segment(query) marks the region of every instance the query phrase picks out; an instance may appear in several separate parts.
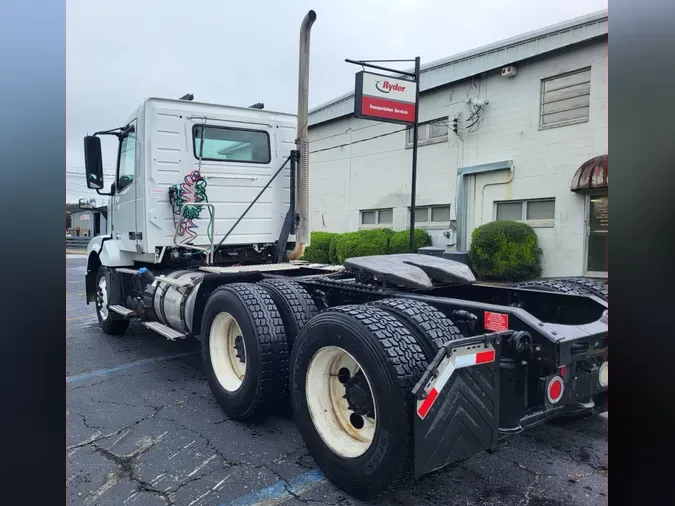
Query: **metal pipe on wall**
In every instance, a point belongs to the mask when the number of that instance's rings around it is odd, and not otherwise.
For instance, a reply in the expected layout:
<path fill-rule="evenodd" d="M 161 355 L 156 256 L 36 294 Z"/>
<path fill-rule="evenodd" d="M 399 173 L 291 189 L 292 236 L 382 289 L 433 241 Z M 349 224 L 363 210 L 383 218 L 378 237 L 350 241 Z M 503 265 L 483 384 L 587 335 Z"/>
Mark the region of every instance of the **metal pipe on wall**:
<path fill-rule="evenodd" d="M 467 215 L 468 195 L 466 194 L 465 177 L 477 174 L 502 170 L 512 170 L 513 164 L 511 159 L 502 161 L 467 167 L 459 167 L 457 171 L 457 187 L 456 210 L 457 234 L 456 249 L 459 251 L 466 249 L 468 240 L 467 235 Z"/>

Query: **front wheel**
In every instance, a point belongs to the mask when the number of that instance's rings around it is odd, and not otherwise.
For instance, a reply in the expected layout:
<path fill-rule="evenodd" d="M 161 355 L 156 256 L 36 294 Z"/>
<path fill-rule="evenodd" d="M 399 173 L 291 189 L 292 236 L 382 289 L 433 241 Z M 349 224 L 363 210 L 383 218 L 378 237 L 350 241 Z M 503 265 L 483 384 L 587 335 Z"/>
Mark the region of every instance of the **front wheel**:
<path fill-rule="evenodd" d="M 108 309 L 109 299 L 109 290 L 105 274 L 105 267 L 100 265 L 96 278 L 96 299 L 95 306 L 99 324 L 104 333 L 111 335 L 121 335 L 125 333 L 129 325 L 129 320 L 123 319 L 114 319 L 112 312 Z"/>
<path fill-rule="evenodd" d="M 291 390 L 296 423 L 311 455 L 328 479 L 340 488 L 361 500 L 409 483 L 413 476 L 413 445 L 412 428 L 414 405 L 411 390 L 422 375 L 427 365 L 424 353 L 411 332 L 395 317 L 379 308 L 363 306 L 343 306 L 324 311 L 313 318 L 303 327 L 295 343 L 291 359 Z"/>

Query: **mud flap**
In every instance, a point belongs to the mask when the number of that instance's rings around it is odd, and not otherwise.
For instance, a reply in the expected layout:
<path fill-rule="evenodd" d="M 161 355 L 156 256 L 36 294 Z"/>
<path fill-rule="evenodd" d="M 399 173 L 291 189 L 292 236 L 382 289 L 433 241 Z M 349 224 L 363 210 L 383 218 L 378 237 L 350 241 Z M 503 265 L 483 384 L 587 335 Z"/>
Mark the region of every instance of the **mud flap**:
<path fill-rule="evenodd" d="M 108 293 L 108 306 L 119 305 L 124 306 L 125 294 L 125 281 L 124 274 L 118 272 L 113 268 L 106 268 L 105 274 Z M 125 319 L 125 317 L 113 311 L 110 312 L 112 319 L 120 320 Z"/>
<path fill-rule="evenodd" d="M 506 338 L 514 331 L 502 331 L 453 341 L 440 350 L 412 392 L 416 399 L 416 411 L 414 417 L 414 469 L 416 478 L 451 464 L 468 458 L 477 453 L 494 447 L 497 443 L 499 420 L 499 366 L 502 339 Z"/>

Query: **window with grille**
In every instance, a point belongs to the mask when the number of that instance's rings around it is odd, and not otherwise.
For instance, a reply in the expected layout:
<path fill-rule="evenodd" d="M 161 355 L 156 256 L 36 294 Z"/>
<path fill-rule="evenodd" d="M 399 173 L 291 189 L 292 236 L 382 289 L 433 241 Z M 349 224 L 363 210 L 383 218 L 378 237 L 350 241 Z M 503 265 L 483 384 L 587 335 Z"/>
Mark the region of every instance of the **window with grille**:
<path fill-rule="evenodd" d="M 418 145 L 423 145 L 429 143 L 441 142 L 447 140 L 448 132 L 448 124 L 447 117 L 420 124 L 418 128 Z M 406 147 L 412 147 L 413 141 L 413 128 L 409 126 L 406 132 Z"/>
<path fill-rule="evenodd" d="M 361 210 L 360 213 L 361 217 L 360 221 L 361 225 L 391 225 L 393 222 L 393 209 L 388 209 L 366 210 Z"/>
<path fill-rule="evenodd" d="M 439 205 L 419 207 L 415 207 L 415 224 L 441 225 L 449 226 L 450 220 L 450 204 L 445 205 Z"/>
<path fill-rule="evenodd" d="M 509 201 L 495 202 L 495 212 L 496 220 L 513 220 L 517 221 L 536 220 L 553 220 L 555 217 L 555 199 L 537 199 L 535 200 Z"/>
<path fill-rule="evenodd" d="M 540 128 L 546 128 L 588 121 L 590 108 L 590 90 L 591 68 L 581 70 L 560 75 L 542 80 L 540 102 Z"/>

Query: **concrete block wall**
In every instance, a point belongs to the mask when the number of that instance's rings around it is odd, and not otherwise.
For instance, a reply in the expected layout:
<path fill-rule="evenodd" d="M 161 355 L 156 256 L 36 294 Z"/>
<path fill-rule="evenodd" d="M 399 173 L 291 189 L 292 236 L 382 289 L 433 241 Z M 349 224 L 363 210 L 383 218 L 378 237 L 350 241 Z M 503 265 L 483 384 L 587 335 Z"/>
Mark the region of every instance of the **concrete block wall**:
<path fill-rule="evenodd" d="M 534 60 L 517 63 L 518 75 L 511 79 L 501 77 L 497 71 L 422 94 L 420 106 L 420 122 L 443 117 L 450 126 L 457 113 L 465 120 L 469 113 L 467 98 L 485 98 L 489 100 L 480 127 L 473 133 L 463 132 L 460 139 L 451 130 L 446 141 L 418 147 L 417 206 L 451 204 L 451 220 L 456 218 L 457 168 L 505 160 L 514 160 L 513 181 L 505 184 L 488 184 L 508 181 L 511 175 L 506 171 L 475 176 L 469 181 L 468 236 L 475 227 L 494 219 L 494 201 L 504 200 L 555 197 L 555 220 L 536 229 L 544 254 L 544 276 L 579 275 L 583 273 L 585 236 L 585 198 L 570 191 L 569 187 L 573 174 L 582 163 L 595 156 L 607 153 L 607 43 L 605 38 L 565 49 Z M 311 229 L 340 232 L 358 230 L 360 209 L 394 208 L 392 228 L 399 230 L 407 227 L 411 179 L 411 150 L 406 147 L 406 136 L 402 126 L 346 117 L 310 127 L 310 187 Z M 591 66 L 590 118 L 586 123 L 539 130 L 539 107 L 541 79 Z M 430 230 L 436 246 L 444 246 L 447 241 L 442 235 L 443 226 Z"/>

